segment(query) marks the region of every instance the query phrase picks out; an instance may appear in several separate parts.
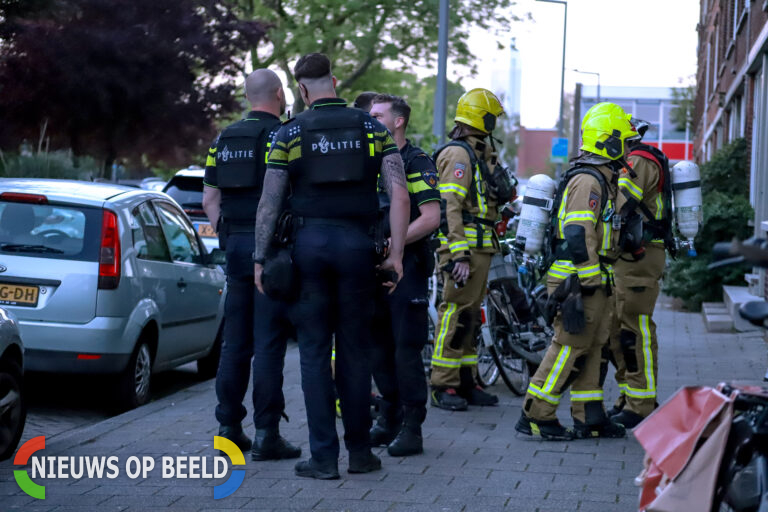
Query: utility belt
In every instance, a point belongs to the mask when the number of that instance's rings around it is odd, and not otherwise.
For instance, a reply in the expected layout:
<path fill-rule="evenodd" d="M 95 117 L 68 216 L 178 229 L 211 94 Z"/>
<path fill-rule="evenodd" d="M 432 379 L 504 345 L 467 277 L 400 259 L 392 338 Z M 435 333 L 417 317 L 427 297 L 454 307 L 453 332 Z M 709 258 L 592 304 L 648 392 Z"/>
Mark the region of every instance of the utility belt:
<path fill-rule="evenodd" d="M 254 233 L 255 229 L 255 219 L 222 219 L 220 222 L 222 229 L 226 234 L 245 233 Z"/>
<path fill-rule="evenodd" d="M 491 240 L 494 240 L 495 226 L 495 222 L 491 220 L 475 216 L 467 211 L 462 211 L 462 221 L 464 225 L 474 225 L 477 231 L 476 244 L 475 243 L 476 248 L 480 249 L 484 248 L 484 241 L 486 232 L 491 233 Z"/>
<path fill-rule="evenodd" d="M 234 234 L 253 234 L 255 230 L 255 219 L 227 219 L 221 216 L 218 221 L 216 228 L 219 241 L 219 246 L 222 250 L 226 250 L 228 236 Z"/>
<path fill-rule="evenodd" d="M 578 274 L 579 272 L 571 260 L 571 258 L 561 243 L 555 250 L 556 257 L 553 263 L 550 267 L 547 273 L 550 276 L 564 280 L 571 274 Z M 599 269 L 601 277 L 601 281 L 607 296 L 611 296 L 613 287 L 615 286 L 613 265 L 616 261 L 616 259 L 600 255 L 599 258 Z"/>
<path fill-rule="evenodd" d="M 293 224 L 296 231 L 302 227 L 309 226 L 333 226 L 362 232 L 371 237 L 374 241 L 376 252 L 382 260 L 386 254 L 387 242 L 387 238 L 384 232 L 384 215 L 380 211 L 376 217 L 365 217 L 352 219 L 348 218 L 320 217 L 293 217 Z"/>
<path fill-rule="evenodd" d="M 377 228 L 373 219 L 355 219 L 327 217 L 293 217 L 294 224 L 297 230 L 306 226 L 332 226 L 363 231 L 369 236 L 373 236 Z"/>

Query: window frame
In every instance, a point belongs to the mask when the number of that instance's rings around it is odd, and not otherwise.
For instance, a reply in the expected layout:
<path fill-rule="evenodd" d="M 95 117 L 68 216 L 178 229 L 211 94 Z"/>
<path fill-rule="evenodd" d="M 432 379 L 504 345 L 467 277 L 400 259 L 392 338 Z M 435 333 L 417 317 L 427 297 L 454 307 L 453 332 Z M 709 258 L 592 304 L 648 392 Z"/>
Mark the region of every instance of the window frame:
<path fill-rule="evenodd" d="M 178 217 L 186 226 L 193 235 L 194 241 L 197 247 L 198 254 L 192 256 L 197 260 L 191 262 L 187 261 L 175 260 L 174 261 L 170 243 L 164 231 L 163 232 L 172 263 L 177 264 L 205 266 L 204 264 L 206 251 L 194 227 L 184 212 L 179 209 L 175 204 L 163 199 L 153 199 L 151 202 L 155 210 L 162 230 L 162 221 L 160 213 L 156 210 L 159 208 L 165 208 Z M 192 244 L 190 239 L 190 246 Z"/>
<path fill-rule="evenodd" d="M 166 237 L 159 220 L 157 213 L 154 208 L 151 200 L 146 200 L 137 204 L 128 212 L 130 216 L 136 218 L 139 223 L 146 243 L 146 228 L 143 217 L 140 215 L 134 215 L 134 211 L 144 206 L 149 210 L 150 214 L 154 216 L 155 221 L 158 223 L 157 226 L 165 251 L 166 258 L 162 259 L 141 257 L 135 247 L 135 241 L 133 237 L 133 231 L 131 227 L 132 246 L 136 252 L 136 258 L 145 261 L 151 261 L 163 263 L 173 263 L 170 253 L 170 251 Z"/>

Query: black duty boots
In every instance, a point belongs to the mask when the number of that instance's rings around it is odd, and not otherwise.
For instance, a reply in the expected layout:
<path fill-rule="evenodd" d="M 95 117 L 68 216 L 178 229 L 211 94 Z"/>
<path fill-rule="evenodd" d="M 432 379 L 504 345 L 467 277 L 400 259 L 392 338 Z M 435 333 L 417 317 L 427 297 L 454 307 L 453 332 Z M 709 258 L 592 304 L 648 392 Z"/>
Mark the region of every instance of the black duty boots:
<path fill-rule="evenodd" d="M 328 480 L 339 479 L 340 475 L 338 469 L 338 465 L 336 461 L 332 461 L 325 463 L 318 462 L 313 458 L 312 458 L 298 462 L 295 466 L 295 473 L 297 476 L 317 479 Z"/>
<path fill-rule="evenodd" d="M 379 409 L 379 413 L 375 423 L 370 430 L 370 443 L 372 447 L 383 446 L 387 446 L 394 440 L 398 433 L 400 424 L 402 420 L 402 416 L 398 411 L 396 406 L 386 401 L 383 398 L 378 401 Z"/>
<path fill-rule="evenodd" d="M 280 436 L 278 427 L 272 428 L 256 429 L 256 433 L 251 451 L 252 460 L 256 461 L 288 459 L 297 458 L 301 455 L 301 449 L 292 445 L 282 437 Z"/>
<path fill-rule="evenodd" d="M 404 407 L 403 422 L 398 434 L 395 438 L 389 445 L 387 450 L 390 455 L 396 457 L 415 455 L 423 452 L 423 441 L 421 427 L 426 415 L 426 409 L 423 407 L 408 407 Z"/>
<path fill-rule="evenodd" d="M 361 451 L 349 452 L 349 463 L 348 472 L 353 474 L 358 473 L 367 473 L 381 469 L 381 461 L 378 456 L 373 454 L 370 449 L 362 450 Z"/>
<path fill-rule="evenodd" d="M 227 426 L 221 425 L 219 429 L 219 436 L 227 439 L 235 444 L 240 450 L 244 452 L 250 449 L 252 444 L 250 438 L 244 433 L 240 424 L 233 426 Z"/>

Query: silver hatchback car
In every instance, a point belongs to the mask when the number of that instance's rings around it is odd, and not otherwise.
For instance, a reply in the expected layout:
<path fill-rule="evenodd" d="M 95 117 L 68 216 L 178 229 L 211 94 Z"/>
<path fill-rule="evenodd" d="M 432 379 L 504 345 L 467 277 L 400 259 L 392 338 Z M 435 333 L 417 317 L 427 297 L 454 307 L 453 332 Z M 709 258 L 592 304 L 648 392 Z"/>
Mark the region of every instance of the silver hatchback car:
<path fill-rule="evenodd" d="M 16 315 L 25 345 L 26 369 L 30 371 L 116 374 L 118 396 L 126 407 L 135 407 L 148 401 L 151 374 L 197 360 L 198 370 L 205 377 L 215 376 L 220 349 L 226 278 L 220 267 L 225 257 L 219 249 L 209 253 L 181 207 L 163 193 L 107 184 L 62 180 L 0 179 L 0 304 Z"/>

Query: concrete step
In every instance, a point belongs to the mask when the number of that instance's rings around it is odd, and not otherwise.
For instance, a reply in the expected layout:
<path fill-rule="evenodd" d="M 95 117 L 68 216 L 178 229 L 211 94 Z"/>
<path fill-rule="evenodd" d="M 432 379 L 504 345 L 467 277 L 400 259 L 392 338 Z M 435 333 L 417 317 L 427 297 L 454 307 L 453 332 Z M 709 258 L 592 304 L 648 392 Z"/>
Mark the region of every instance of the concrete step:
<path fill-rule="evenodd" d="M 741 318 L 739 314 L 739 307 L 744 303 L 751 301 L 761 301 L 763 298 L 750 294 L 748 287 L 734 286 L 723 286 L 723 295 L 724 303 L 733 322 L 733 328 L 740 332 L 755 331 L 761 329 L 751 324 L 747 321 Z"/>
<path fill-rule="evenodd" d="M 703 302 L 702 305 L 702 311 L 704 315 L 711 314 L 729 314 L 728 309 L 724 302 Z"/>
<path fill-rule="evenodd" d="M 704 322 L 708 332 L 717 333 L 721 333 L 732 332 L 733 328 L 733 322 L 730 315 L 704 315 Z"/>
<path fill-rule="evenodd" d="M 706 302 L 702 304 L 702 315 L 708 332 L 731 332 L 733 328 L 733 321 L 725 304 L 726 303 L 718 303 Z"/>

